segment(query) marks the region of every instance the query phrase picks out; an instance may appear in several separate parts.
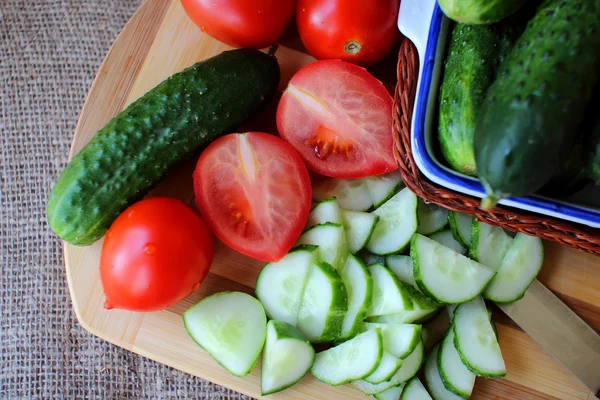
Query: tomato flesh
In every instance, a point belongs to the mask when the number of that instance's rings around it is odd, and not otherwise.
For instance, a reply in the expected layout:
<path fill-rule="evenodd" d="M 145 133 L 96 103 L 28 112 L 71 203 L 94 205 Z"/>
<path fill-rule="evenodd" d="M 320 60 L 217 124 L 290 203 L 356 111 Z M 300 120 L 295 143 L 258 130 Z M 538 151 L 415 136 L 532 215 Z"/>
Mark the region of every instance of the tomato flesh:
<path fill-rule="evenodd" d="M 290 143 L 299 153 L 309 169 L 322 175 L 341 178 L 357 178 L 385 173 L 397 168 L 393 153 L 392 120 L 392 98 L 381 83 L 361 67 L 338 60 L 324 60 L 307 65 L 294 75 L 282 97 L 277 110 L 277 127 L 282 138 Z"/>
<path fill-rule="evenodd" d="M 301 159 L 291 146 L 275 136 L 259 132 L 227 135 L 218 139 L 206 148 L 200 157 L 194 175 L 194 185 L 197 205 L 205 219 L 217 237 L 231 248 L 241 253 L 263 261 L 275 261 L 281 259 L 291 248 L 299 236 L 306 221 L 310 209 L 312 193 L 308 173 Z"/>
<path fill-rule="evenodd" d="M 179 200 L 162 197 L 155 197 L 138 202 L 124 211 L 113 223 L 108 231 L 103 245 L 100 262 L 100 273 L 106 300 L 105 305 L 106 309 L 117 308 L 138 311 L 152 311 L 164 309 L 182 300 L 198 287 L 208 272 L 213 257 L 214 249 L 212 235 L 200 217 Z"/>

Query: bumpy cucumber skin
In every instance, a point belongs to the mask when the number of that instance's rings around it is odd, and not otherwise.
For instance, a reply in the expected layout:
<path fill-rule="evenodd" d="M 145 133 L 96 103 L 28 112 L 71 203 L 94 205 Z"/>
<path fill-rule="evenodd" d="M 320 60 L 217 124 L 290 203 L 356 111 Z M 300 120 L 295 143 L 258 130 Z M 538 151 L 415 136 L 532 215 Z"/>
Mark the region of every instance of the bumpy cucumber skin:
<path fill-rule="evenodd" d="M 488 24 L 500 21 L 513 14 L 526 4 L 528 0 L 438 0 L 440 7 L 448 18 L 467 24 Z"/>
<path fill-rule="evenodd" d="M 476 176 L 476 167 L 473 146 L 474 134 L 478 116 L 488 89 L 492 84 L 500 64 L 505 59 L 522 29 L 506 24 L 498 24 L 490 26 L 469 25 L 458 23 L 453 30 L 446 60 L 443 80 L 440 91 L 440 95 L 438 135 L 442 154 L 452 169 L 471 176 Z"/>
<path fill-rule="evenodd" d="M 51 229 L 65 241 L 77 245 L 90 245 L 103 236 L 112 222 L 125 208 L 141 198 L 162 179 L 170 168 L 190 158 L 195 151 L 226 132 L 230 132 L 268 103 L 274 97 L 280 78 L 280 71 L 276 58 L 255 50 L 244 49 L 225 52 L 192 66 L 168 78 L 129 106 L 95 134 L 91 141 L 70 161 L 51 192 L 47 203 L 47 216 Z"/>
<path fill-rule="evenodd" d="M 534 193 L 547 183 L 572 147 L 586 107 L 598 77 L 600 62 L 600 0 L 546 0 L 538 9 L 536 14 L 504 63 L 496 80 L 489 90 L 485 100 L 477 123 L 474 142 L 477 171 L 488 194 L 481 205 L 490 209 L 502 198 L 528 195 Z"/>

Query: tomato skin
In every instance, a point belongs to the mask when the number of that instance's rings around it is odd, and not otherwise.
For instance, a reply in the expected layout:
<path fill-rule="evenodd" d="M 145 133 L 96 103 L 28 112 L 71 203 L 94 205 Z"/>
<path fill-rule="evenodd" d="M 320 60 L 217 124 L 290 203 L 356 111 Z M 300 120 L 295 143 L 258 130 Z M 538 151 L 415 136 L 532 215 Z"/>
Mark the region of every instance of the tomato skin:
<path fill-rule="evenodd" d="M 393 151 L 392 118 L 393 101 L 383 84 L 361 67 L 341 60 L 322 60 L 304 66 L 292 77 L 278 105 L 276 120 L 280 136 L 294 147 L 310 170 L 324 176 L 339 178 L 360 178 L 387 173 L 398 168 Z"/>
<path fill-rule="evenodd" d="M 295 10 L 295 0 L 180 0 L 186 12 L 195 24 L 200 27 L 202 31 L 214 38 L 230 46 L 240 48 L 263 48 L 271 46 L 281 38 Z"/>
<path fill-rule="evenodd" d="M 197 205 L 207 223 L 216 236 L 227 246 L 240 253 L 259 260 L 268 262 L 277 261 L 287 254 L 301 234 L 311 208 L 312 189 L 307 169 L 300 157 L 290 145 L 277 137 L 263 132 L 248 132 L 250 133 L 226 135 L 212 142 L 202 153 L 198 161 L 193 177 Z M 253 154 L 246 158 L 242 157 L 242 148 L 252 149 L 244 154 Z M 251 164 L 257 168 L 247 167 Z"/>
<path fill-rule="evenodd" d="M 296 19 L 301 39 L 308 51 L 317 59 L 339 59 L 364 66 L 370 66 L 381 60 L 389 53 L 400 38 L 400 34 L 396 25 L 399 11 L 400 0 L 299 0 Z"/>
<path fill-rule="evenodd" d="M 106 299 L 105 309 L 117 308 L 135 311 L 154 311 L 164 309 L 182 300 L 198 287 L 208 273 L 214 255 L 214 245 L 212 235 L 200 217 L 182 202 L 176 199 L 164 197 L 153 197 L 141 201 L 126 209 L 113 223 L 108 231 L 103 245 L 100 262 L 100 273 Z"/>

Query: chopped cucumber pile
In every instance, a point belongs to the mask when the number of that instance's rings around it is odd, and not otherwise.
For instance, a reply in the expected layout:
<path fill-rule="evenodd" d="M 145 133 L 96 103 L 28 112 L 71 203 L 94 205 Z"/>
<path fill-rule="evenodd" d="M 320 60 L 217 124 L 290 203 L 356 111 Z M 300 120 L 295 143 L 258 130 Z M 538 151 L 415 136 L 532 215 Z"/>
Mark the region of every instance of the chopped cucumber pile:
<path fill-rule="evenodd" d="M 226 292 L 207 297 L 184 313 L 184 322 L 190 336 L 232 374 L 244 377 L 254 366 L 264 345 L 262 368 L 262 394 L 267 395 L 286 389 L 300 380 L 310 371 L 320 381 L 336 386 L 351 382 L 356 389 L 379 400 L 466 399 L 472 394 L 476 376 L 499 377 L 507 374 L 495 327 L 483 298 L 500 303 L 516 301 L 522 297 L 541 269 L 544 253 L 541 239 L 518 233 L 514 239 L 501 229 L 476 221 L 471 217 L 424 203 L 402 185 L 399 173 L 361 179 L 329 179 L 314 186 L 313 197 L 319 202 L 310 213 L 305 231 L 297 241 L 297 246 L 279 261 L 266 264 L 257 277 L 256 288 L 257 300 L 244 293 Z M 425 338 L 428 331 L 421 326 L 436 316 L 445 305 L 451 321 L 450 328 L 425 360 Z M 311 343 L 328 343 L 323 351 L 316 355 Z M 416 375 L 424 363 L 426 389 Z M 410 255 L 402 254 L 409 247 Z"/>

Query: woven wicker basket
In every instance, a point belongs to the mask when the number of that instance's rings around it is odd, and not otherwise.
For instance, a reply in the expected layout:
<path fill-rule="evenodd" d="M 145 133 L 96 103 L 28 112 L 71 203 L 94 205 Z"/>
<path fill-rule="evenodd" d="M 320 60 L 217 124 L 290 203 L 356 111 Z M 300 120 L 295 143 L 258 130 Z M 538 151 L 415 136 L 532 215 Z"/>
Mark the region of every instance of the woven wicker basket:
<path fill-rule="evenodd" d="M 425 200 L 452 210 L 475 216 L 478 220 L 510 230 L 538 236 L 543 239 L 553 241 L 600 256 L 600 230 L 573 223 L 569 223 L 558 219 L 502 206 L 498 206 L 491 210 L 485 210 L 480 207 L 480 199 L 459 193 L 440 186 L 428 180 L 419 170 L 411 153 L 410 132 L 411 121 L 418 76 L 418 57 L 416 49 L 410 40 L 404 39 L 400 48 L 397 69 L 398 82 L 396 87 L 393 112 L 395 155 L 403 179 L 407 187 L 417 195 Z"/>

